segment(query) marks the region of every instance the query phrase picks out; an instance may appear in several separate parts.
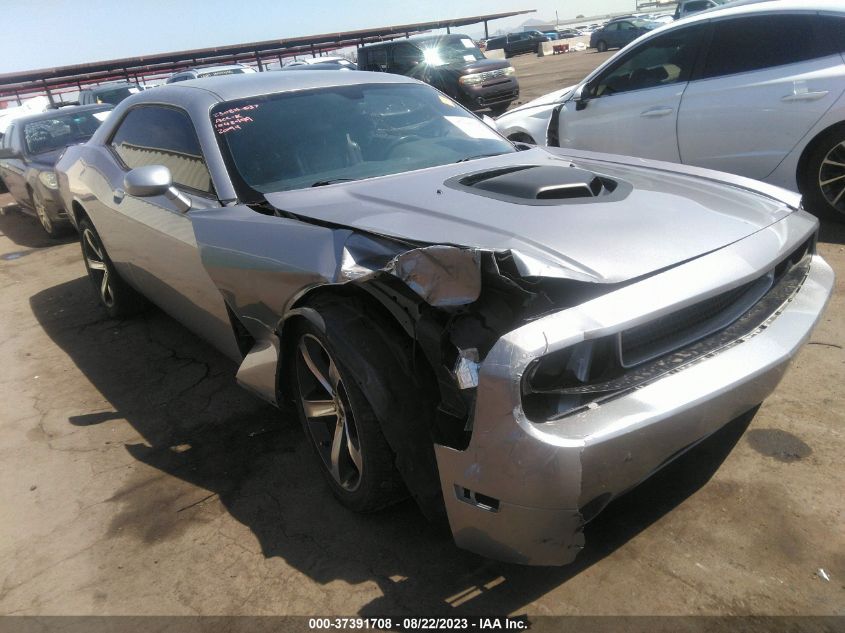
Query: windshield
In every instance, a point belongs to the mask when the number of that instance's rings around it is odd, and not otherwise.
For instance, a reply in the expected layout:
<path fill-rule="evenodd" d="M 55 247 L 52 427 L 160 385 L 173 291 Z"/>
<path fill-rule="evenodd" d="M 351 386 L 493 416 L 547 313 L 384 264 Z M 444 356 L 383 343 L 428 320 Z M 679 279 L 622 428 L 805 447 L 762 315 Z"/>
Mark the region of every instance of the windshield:
<path fill-rule="evenodd" d="M 340 181 L 365 179 L 515 151 L 513 146 L 476 117 L 430 87 L 410 84 L 359 84 L 276 94 L 221 103 L 211 111 L 212 123 L 235 182 L 246 190 L 239 192 L 243 199 L 255 199 L 255 191 L 265 193 L 325 185 Z"/>
<path fill-rule="evenodd" d="M 61 149 L 70 145 L 87 141 L 94 133 L 110 111 L 89 111 L 71 115 L 59 116 L 27 123 L 24 128 L 24 135 L 27 152 L 34 155 Z"/>
<path fill-rule="evenodd" d="M 483 53 L 478 49 L 473 40 L 467 37 L 446 37 L 436 40 L 418 43 L 423 52 L 424 60 L 428 65 L 444 65 L 477 61 L 484 58 Z"/>
<path fill-rule="evenodd" d="M 102 103 L 116 105 L 131 95 L 139 92 L 139 88 L 135 87 L 122 87 L 109 90 L 97 91 L 95 95 L 97 103 Z"/>

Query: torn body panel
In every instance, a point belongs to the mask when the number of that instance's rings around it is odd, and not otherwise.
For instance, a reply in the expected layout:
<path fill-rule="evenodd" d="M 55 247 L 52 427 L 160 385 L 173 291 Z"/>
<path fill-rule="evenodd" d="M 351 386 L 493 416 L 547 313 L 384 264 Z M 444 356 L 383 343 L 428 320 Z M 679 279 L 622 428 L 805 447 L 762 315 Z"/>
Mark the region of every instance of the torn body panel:
<path fill-rule="evenodd" d="M 778 238 L 782 261 L 790 262 L 789 256 L 812 234 L 812 223 L 796 215 L 783 226 L 694 261 L 574 307 L 531 322 L 501 337 L 481 364 L 472 437 L 465 451 L 436 446 L 445 503 L 457 544 L 478 553 L 522 564 L 549 565 L 571 562 L 583 544 L 582 526 L 612 499 L 630 489 L 730 421 L 756 406 L 776 387 L 792 357 L 808 337 L 830 295 L 834 276 L 828 265 L 816 255 L 805 254 L 806 272 L 792 294 L 777 307 L 766 322 L 735 344 L 614 397 L 568 414 L 542 421 L 530 420 L 523 407 L 524 377 L 533 361 L 582 342 L 613 334 L 661 313 L 661 304 L 683 305 L 702 292 L 718 293 L 728 287 L 766 273 L 771 265 L 765 241 Z M 632 302 L 634 292 L 655 302 Z M 470 501 L 482 495 L 484 507 Z M 732 273 L 735 267 L 743 271 L 739 280 Z M 473 491 L 469 502 L 463 490 Z"/>

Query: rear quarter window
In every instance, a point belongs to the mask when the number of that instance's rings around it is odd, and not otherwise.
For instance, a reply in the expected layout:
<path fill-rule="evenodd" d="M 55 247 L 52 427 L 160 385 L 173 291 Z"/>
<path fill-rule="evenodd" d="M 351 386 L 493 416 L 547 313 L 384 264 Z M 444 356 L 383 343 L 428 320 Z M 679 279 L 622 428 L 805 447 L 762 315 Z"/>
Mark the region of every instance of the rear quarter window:
<path fill-rule="evenodd" d="M 819 19 L 822 29 L 824 39 L 831 44 L 831 52 L 836 52 L 845 53 L 845 16 L 821 15 Z"/>
<path fill-rule="evenodd" d="M 815 16 L 809 14 L 764 15 L 716 21 L 711 42 L 702 74 L 703 79 L 765 69 L 806 61 L 824 55 L 818 42 Z"/>

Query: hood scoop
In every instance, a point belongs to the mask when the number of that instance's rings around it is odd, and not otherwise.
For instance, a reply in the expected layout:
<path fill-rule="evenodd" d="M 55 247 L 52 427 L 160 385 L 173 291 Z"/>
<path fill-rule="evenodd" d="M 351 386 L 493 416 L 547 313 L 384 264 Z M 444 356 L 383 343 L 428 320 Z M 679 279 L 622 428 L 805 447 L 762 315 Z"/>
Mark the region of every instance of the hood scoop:
<path fill-rule="evenodd" d="M 521 166 L 517 165 L 475 173 L 450 179 L 445 184 L 450 187 L 507 202 L 534 205 L 552 205 L 566 203 L 582 203 L 594 201 L 608 202 L 626 197 L 632 188 L 628 184 L 614 179 L 572 166 Z"/>

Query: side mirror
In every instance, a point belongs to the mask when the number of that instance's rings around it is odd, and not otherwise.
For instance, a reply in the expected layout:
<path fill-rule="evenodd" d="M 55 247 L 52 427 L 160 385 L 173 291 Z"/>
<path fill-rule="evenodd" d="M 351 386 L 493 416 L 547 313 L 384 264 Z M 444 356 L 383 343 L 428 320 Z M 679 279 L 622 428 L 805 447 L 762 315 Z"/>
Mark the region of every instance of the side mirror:
<path fill-rule="evenodd" d="M 190 199 L 173 186 L 171 173 L 167 167 L 160 165 L 153 165 L 135 168 L 128 172 L 124 178 L 124 190 L 130 196 L 142 198 L 162 195 L 171 200 L 179 211 L 184 213 L 191 209 Z"/>
<path fill-rule="evenodd" d="M 572 100 L 575 101 L 576 111 L 580 111 L 586 108 L 589 102 L 589 98 L 585 94 L 588 90 L 587 84 L 583 84 L 578 86 L 573 94 Z"/>
<path fill-rule="evenodd" d="M 16 150 L 10 147 L 0 148 L 0 159 L 14 159 L 21 158 L 21 154 Z"/>

